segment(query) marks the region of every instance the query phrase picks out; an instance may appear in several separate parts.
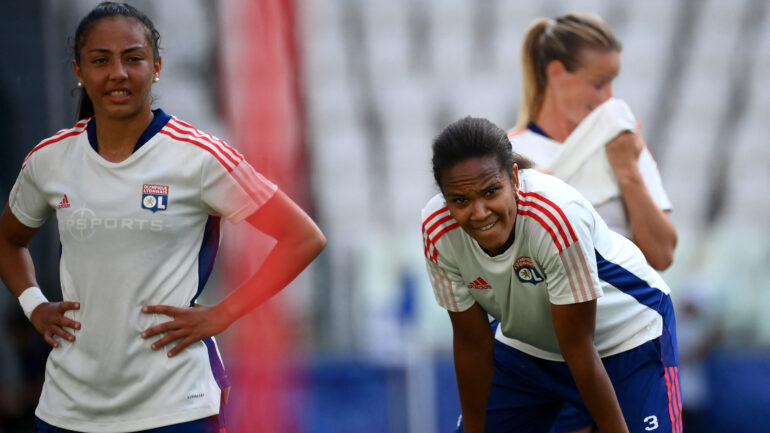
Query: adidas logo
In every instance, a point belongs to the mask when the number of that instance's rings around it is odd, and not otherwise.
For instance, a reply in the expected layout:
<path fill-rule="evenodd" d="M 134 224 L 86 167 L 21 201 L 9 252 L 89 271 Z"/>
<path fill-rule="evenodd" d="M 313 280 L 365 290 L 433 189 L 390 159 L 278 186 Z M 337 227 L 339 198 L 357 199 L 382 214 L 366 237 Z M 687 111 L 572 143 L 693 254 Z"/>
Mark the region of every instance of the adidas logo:
<path fill-rule="evenodd" d="M 472 282 L 468 284 L 468 288 L 475 289 L 483 290 L 487 290 L 492 289 L 492 286 L 487 283 L 483 278 L 479 277 L 477 279 Z"/>
<path fill-rule="evenodd" d="M 60 209 L 65 208 L 70 208 L 70 203 L 66 195 L 66 193 L 63 197 L 63 198 L 59 204 L 56 206 Z"/>

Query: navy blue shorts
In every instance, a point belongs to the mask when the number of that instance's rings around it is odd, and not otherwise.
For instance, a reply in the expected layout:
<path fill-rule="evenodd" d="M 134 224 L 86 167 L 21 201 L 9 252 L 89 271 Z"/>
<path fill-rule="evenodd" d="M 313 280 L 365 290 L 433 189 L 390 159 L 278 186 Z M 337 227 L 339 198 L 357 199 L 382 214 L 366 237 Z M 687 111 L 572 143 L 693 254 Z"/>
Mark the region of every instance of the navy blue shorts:
<path fill-rule="evenodd" d="M 210 417 L 183 423 L 160 427 L 142 431 L 141 433 L 220 433 L 219 421 L 219 417 L 215 415 Z M 74 431 L 68 430 L 53 426 L 36 417 L 34 423 L 36 433 L 79 433 Z"/>
<path fill-rule="evenodd" d="M 493 384 L 488 403 L 486 422 L 486 432 L 565 432 L 593 425 L 593 420 L 584 404 L 566 363 L 545 360 L 531 356 L 495 340 L 495 368 Z M 648 433 L 652 432 L 681 433 L 681 401 L 677 366 L 665 366 L 662 360 L 659 340 L 655 339 L 631 350 L 602 359 L 613 386 L 630 432 Z M 456 432 L 463 432 L 461 421 Z"/>

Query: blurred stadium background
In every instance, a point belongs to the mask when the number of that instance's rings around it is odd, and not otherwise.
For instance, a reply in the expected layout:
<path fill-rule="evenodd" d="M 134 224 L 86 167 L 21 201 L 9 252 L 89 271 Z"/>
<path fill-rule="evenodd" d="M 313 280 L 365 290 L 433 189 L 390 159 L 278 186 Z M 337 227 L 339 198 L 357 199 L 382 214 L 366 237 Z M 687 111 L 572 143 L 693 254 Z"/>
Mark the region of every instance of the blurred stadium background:
<path fill-rule="evenodd" d="M 506 129 L 514 124 L 521 94 L 519 51 L 522 37 L 531 19 L 577 11 L 599 13 L 624 43 L 622 71 L 614 86 L 616 96 L 626 100 L 639 118 L 675 208 L 672 215 L 681 236 L 674 265 L 664 273 L 677 304 L 687 432 L 770 432 L 770 313 L 770 81 L 770 0 L 655 0 L 624 2 L 609 0 L 227 0 L 130 1 L 149 15 L 162 34 L 163 69 L 154 104 L 239 148 L 255 166 L 299 202 L 318 222 L 329 240 L 326 251 L 290 288 L 231 328 L 219 339 L 235 385 L 229 418 L 234 432 L 452 432 L 459 410 L 451 358 L 451 328 L 446 313 L 435 305 L 422 262 L 419 211 L 435 190 L 430 169 L 430 143 L 435 132 L 465 114 L 486 117 Z M 74 123 L 76 98 L 68 41 L 80 19 L 97 1 L 32 0 L 2 4 L 0 83 L 0 194 L 6 198 L 26 153 L 40 140 Z M 0 433 L 29 432 L 47 349 L 7 290 L 0 290 Z M 263 255 L 270 242 L 244 227 L 229 225 L 214 275 L 203 302 L 217 302 Z M 50 222 L 32 244 L 40 285 L 53 300 L 58 294 L 58 238 Z"/>

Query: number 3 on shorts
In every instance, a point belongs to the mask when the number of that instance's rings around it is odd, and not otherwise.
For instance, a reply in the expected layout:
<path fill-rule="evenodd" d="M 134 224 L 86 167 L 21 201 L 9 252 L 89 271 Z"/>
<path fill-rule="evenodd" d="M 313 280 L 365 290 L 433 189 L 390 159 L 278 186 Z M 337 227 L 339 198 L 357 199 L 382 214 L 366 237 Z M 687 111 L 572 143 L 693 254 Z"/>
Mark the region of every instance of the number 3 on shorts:
<path fill-rule="evenodd" d="M 653 415 L 652 415 L 645 417 L 643 420 L 644 423 L 648 424 L 645 428 L 646 431 L 650 431 L 657 430 L 659 426 L 657 416 Z"/>

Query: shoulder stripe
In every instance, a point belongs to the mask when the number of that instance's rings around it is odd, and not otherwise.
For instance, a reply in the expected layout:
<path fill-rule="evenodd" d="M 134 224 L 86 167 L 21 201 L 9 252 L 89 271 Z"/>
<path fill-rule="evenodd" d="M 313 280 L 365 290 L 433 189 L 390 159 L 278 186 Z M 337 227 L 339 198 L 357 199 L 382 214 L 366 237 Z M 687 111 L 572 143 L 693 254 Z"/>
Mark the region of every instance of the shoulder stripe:
<path fill-rule="evenodd" d="M 22 169 L 26 166 L 26 162 L 31 156 L 34 153 L 42 148 L 70 137 L 79 135 L 87 130 L 87 125 L 91 118 L 87 118 L 79 121 L 72 128 L 59 130 L 57 133 L 50 137 L 39 142 L 27 155 L 23 161 L 22 165 Z"/>
<path fill-rule="evenodd" d="M 222 156 L 217 152 L 204 144 L 198 141 L 188 137 L 183 137 L 175 134 L 166 128 L 165 128 L 160 131 L 160 133 L 168 136 L 176 140 L 183 141 L 193 144 L 204 149 L 208 151 L 230 172 L 234 169 L 234 165 L 229 161 L 224 160 Z"/>
<path fill-rule="evenodd" d="M 165 126 L 188 138 L 194 139 L 202 143 L 205 143 L 217 151 L 224 157 L 231 161 L 236 165 L 245 158 L 234 149 L 221 140 L 218 139 L 209 134 L 203 133 L 190 125 L 180 121 L 173 116 Z"/>
<path fill-rule="evenodd" d="M 445 234 L 459 226 L 458 222 L 454 222 L 454 223 L 444 227 L 444 228 L 435 234 L 433 238 L 427 238 L 427 243 L 425 253 L 428 258 L 433 261 L 437 261 L 438 255 L 438 250 L 436 246 L 437 241 Z M 429 250 L 433 250 L 430 252 L 430 256 L 428 256 Z"/>
<path fill-rule="evenodd" d="M 267 202 L 273 195 L 278 187 L 255 170 L 248 162 L 244 162 L 230 172 L 230 174 L 233 178 L 249 196 L 254 203 L 261 205 Z"/>
<path fill-rule="evenodd" d="M 565 248 L 569 246 L 571 243 L 569 239 L 564 230 L 564 226 L 551 211 L 540 204 L 534 201 L 528 201 L 521 199 L 519 201 L 520 206 L 525 207 L 529 207 L 533 208 L 538 211 L 550 221 L 559 233 L 560 237 Z M 541 224 L 546 224 L 546 221 L 541 221 Z"/>
<path fill-rule="evenodd" d="M 521 215 L 528 216 L 534 219 L 550 234 L 553 241 L 557 247 L 558 251 L 561 252 L 564 248 L 559 240 L 559 238 L 556 234 L 551 226 L 547 223 L 537 214 L 533 212 L 528 210 L 518 209 L 517 214 Z"/>
<path fill-rule="evenodd" d="M 460 226 L 450 215 L 447 207 L 443 207 L 430 215 L 424 222 L 422 228 L 424 247 L 424 253 L 426 257 L 433 262 L 437 262 L 438 254 L 438 250 L 436 246 L 437 241 L 445 234 Z"/>
<path fill-rule="evenodd" d="M 597 295 L 585 256 L 582 251 L 577 237 L 569 221 L 561 208 L 550 200 L 539 194 L 530 192 L 521 192 L 520 196 L 518 214 L 528 216 L 534 219 L 548 232 L 557 248 L 563 266 L 565 270 L 574 301 L 581 302 L 595 299 Z"/>
<path fill-rule="evenodd" d="M 210 134 L 202 132 L 193 126 L 173 116 L 170 122 L 178 132 L 191 135 L 194 137 L 202 139 L 212 144 L 221 152 L 236 164 L 244 159 L 242 154 L 222 140 L 217 138 Z"/>
<path fill-rule="evenodd" d="M 532 192 L 521 192 L 520 195 L 524 197 L 528 197 L 532 199 L 538 200 L 545 204 L 558 214 L 561 218 L 561 222 L 566 229 L 569 233 L 569 239 L 565 235 L 565 240 L 569 243 L 570 237 L 572 241 L 577 241 L 578 239 L 569 221 L 561 208 L 550 200 L 540 194 Z"/>
<path fill-rule="evenodd" d="M 425 219 L 422 226 L 424 232 L 428 223 L 433 219 L 439 215 L 444 213 L 448 213 L 448 207 L 444 206 L 433 213 Z"/>
<path fill-rule="evenodd" d="M 439 219 L 433 224 L 429 227 L 427 229 L 423 228 L 423 231 L 429 235 L 433 233 L 441 225 L 446 223 L 452 219 L 451 215 L 447 214 Z M 434 236 L 436 236 L 436 240 L 439 236 L 437 232 Z"/>
<path fill-rule="evenodd" d="M 220 139 L 209 133 L 204 132 L 198 129 L 192 125 L 173 116 L 171 120 L 178 125 L 188 130 L 193 134 L 197 136 L 204 137 L 220 145 L 239 157 L 242 158 L 242 156 L 236 149 L 229 145 L 223 140 Z"/>

